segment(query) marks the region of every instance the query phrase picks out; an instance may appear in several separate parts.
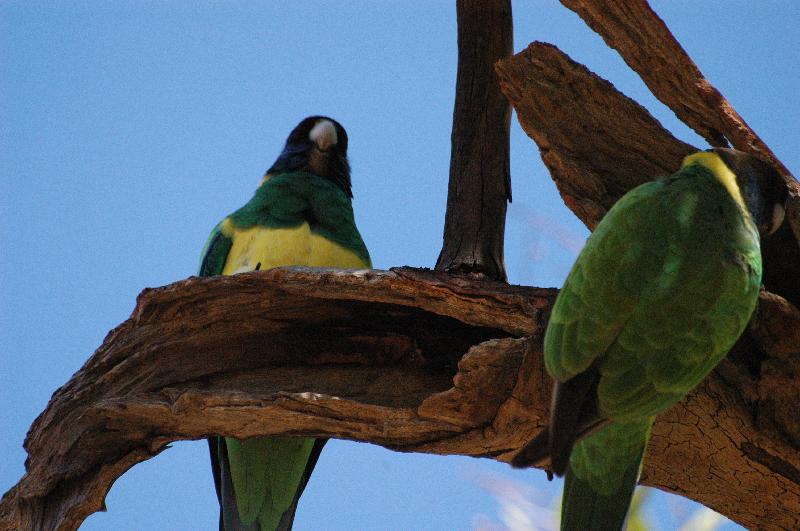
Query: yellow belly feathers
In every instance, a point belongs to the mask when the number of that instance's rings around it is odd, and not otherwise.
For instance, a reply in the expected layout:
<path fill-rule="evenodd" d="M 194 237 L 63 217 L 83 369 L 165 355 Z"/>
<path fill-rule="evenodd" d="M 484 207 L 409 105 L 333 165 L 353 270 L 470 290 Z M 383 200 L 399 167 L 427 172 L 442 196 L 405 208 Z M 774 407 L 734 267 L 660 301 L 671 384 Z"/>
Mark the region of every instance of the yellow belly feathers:
<path fill-rule="evenodd" d="M 257 266 L 262 270 L 283 266 L 295 265 L 315 267 L 357 268 L 365 268 L 370 266 L 354 253 L 327 239 L 312 232 L 308 224 L 304 223 L 297 228 L 270 228 L 258 226 L 243 230 L 236 227 L 227 219 L 222 228 L 223 234 L 232 238 L 233 243 L 224 267 L 222 274 L 226 275 L 255 270 Z"/>

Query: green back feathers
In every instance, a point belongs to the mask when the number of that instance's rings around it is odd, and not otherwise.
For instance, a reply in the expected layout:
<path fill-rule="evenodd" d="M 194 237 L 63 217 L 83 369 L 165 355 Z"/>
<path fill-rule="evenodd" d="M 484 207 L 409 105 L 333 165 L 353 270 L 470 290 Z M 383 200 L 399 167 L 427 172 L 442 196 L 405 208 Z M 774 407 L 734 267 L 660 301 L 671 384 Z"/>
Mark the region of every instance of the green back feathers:
<path fill-rule="evenodd" d="M 653 415 L 676 402 L 716 364 L 740 334 L 753 309 L 762 273 L 756 228 L 708 169 L 693 164 L 670 176 L 640 186 L 621 199 L 603 219 L 573 267 L 555 305 L 545 337 L 545 360 L 549 373 L 562 382 L 587 369 L 597 358 L 603 358 L 599 391 L 602 413 L 618 421 Z"/>
<path fill-rule="evenodd" d="M 237 228 L 246 229 L 257 225 L 273 228 L 294 228 L 308 221 L 312 231 L 332 241 L 353 252 L 366 262 L 369 262 L 369 254 L 356 227 L 351 202 L 343 190 L 328 179 L 306 172 L 294 172 L 275 175 L 259 187 L 251 200 L 229 217 Z"/>
<path fill-rule="evenodd" d="M 756 305 L 762 270 L 758 226 L 753 222 L 769 213 L 770 197 L 762 197 L 753 177 L 734 174 L 716 152 L 691 155 L 677 173 L 639 186 L 622 197 L 601 221 L 577 259 L 555 303 L 543 341 L 546 370 L 557 380 L 549 430 L 535 438 L 514 459 L 515 466 L 526 466 L 537 461 L 548 452 L 556 475 L 566 474 L 561 530 L 621 530 L 638 476 L 653 417 L 675 404 L 702 380 L 724 356 L 740 336 Z M 764 225 L 773 228 L 781 219 L 774 214 Z M 756 192 L 743 198 L 740 184 Z"/>

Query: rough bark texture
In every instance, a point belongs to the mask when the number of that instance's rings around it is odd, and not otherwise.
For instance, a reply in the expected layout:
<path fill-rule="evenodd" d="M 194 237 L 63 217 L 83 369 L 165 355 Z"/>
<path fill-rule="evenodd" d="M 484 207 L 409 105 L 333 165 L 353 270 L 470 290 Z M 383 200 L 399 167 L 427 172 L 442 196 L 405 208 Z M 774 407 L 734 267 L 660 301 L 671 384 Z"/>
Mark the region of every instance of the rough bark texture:
<path fill-rule="evenodd" d="M 790 173 L 717 89 L 706 78 L 671 33 L 665 24 L 652 9 L 646 0 L 561 0 L 562 4 L 574 11 L 613 48 L 618 51 L 627 64 L 639 75 L 654 95 L 675 112 L 676 116 L 709 142 L 712 146 L 725 147 L 731 146 L 758 155 L 774 164 L 785 176 Z"/>
<path fill-rule="evenodd" d="M 703 75 L 663 22 L 645 0 L 634 0 L 622 2 L 615 0 L 560 0 L 563 4 L 574 11 L 613 48 L 617 50 L 629 66 L 636 71 L 654 95 L 675 112 L 676 116 L 702 136 L 713 146 L 728 146 L 755 154 L 772 163 L 784 177 L 790 195 L 786 205 L 788 223 L 777 237 L 765 245 L 763 251 L 773 265 L 764 272 L 767 285 L 772 285 L 772 289 L 788 297 L 796 304 L 800 303 L 800 283 L 797 279 L 797 266 L 800 262 L 800 246 L 796 245 L 800 237 L 800 185 L 777 157 L 736 111 L 728 101 Z M 784 283 L 778 288 L 775 283 Z"/>
<path fill-rule="evenodd" d="M 458 65 L 451 145 L 450 174 L 443 246 L 436 265 L 437 270 L 481 274 L 496 280 L 506 280 L 503 251 L 506 208 L 511 196 L 509 161 L 510 105 L 501 92 L 492 65 L 499 59 L 511 55 L 513 42 L 511 0 L 457 0 L 458 33 Z"/>
<path fill-rule="evenodd" d="M 132 466 L 163 451 L 171 441 L 222 434 L 241 438 L 272 435 L 309 435 L 368 441 L 401 451 L 458 454 L 507 460 L 546 424 L 551 384 L 542 364 L 540 339 L 556 291 L 465 279 L 434 272 L 404 269 L 389 272 L 316 270 L 288 268 L 223 277 L 195 278 L 141 293 L 131 318 L 114 329 L 80 371 L 53 395 L 49 405 L 32 426 L 24 445 L 29 453 L 25 476 L 0 501 L 0 529 L 76 529 L 89 514 L 103 508 L 103 499 L 114 480 Z M 797 529 L 800 524 L 800 461 L 795 444 L 800 438 L 794 400 L 798 385 L 780 370 L 753 377 L 744 357 L 728 361 L 685 401 L 659 419 L 648 452 L 643 482 L 691 497 L 753 528 Z M 766 363 L 796 357 L 797 338 L 785 332 L 800 329 L 800 312 L 778 296 L 765 293 L 752 335 L 739 349 L 763 349 Z M 787 385 L 791 388 L 776 396 L 770 390 Z"/>
<path fill-rule="evenodd" d="M 502 89 L 514 106 L 521 126 L 540 148 L 541 156 L 567 205 L 592 230 L 611 206 L 628 190 L 648 180 L 674 172 L 679 167 L 684 156 L 698 149 L 675 138 L 643 107 L 618 91 L 613 85 L 572 60 L 553 45 L 536 42 L 518 54 L 499 62 L 496 66 Z M 764 283 L 769 290 L 783 296 L 796 304 L 800 304 L 800 281 L 797 276 L 800 259 L 800 245 L 791 228 L 787 209 L 787 222 L 774 234 L 761 242 L 764 261 Z M 786 181 L 790 196 L 788 209 L 799 187 L 795 180 Z"/>
<path fill-rule="evenodd" d="M 0 503 L 0 529 L 75 529 L 91 513 L 101 509 L 110 484 L 128 468 L 162 451 L 170 441 L 220 434 L 242 438 L 278 434 L 327 436 L 373 442 L 404 451 L 489 455 L 504 454 L 520 446 L 542 421 L 543 407 L 523 411 L 511 396 L 515 387 L 526 390 L 544 377 L 542 371 L 518 384 L 523 357 L 530 348 L 528 340 L 514 339 L 539 332 L 556 290 L 508 286 L 504 283 L 450 278 L 447 274 L 413 270 L 344 272 L 296 268 L 212 278 L 195 278 L 141 293 L 131 318 L 110 332 L 103 344 L 73 378 L 55 393 L 45 411 L 34 423 L 24 444 L 29 454 L 25 476 Z M 518 412 L 499 417 L 504 423 L 515 422 L 525 429 L 487 429 L 501 408 Z"/>
<path fill-rule="evenodd" d="M 592 230 L 610 208 L 625 192 L 655 176 L 672 173 L 680 164 L 684 156 L 695 151 L 694 147 L 678 140 L 666 130 L 640 105 L 617 91 L 611 83 L 597 76 L 552 45 L 536 42 L 520 53 L 495 65 L 502 89 L 514 107 L 521 126 L 540 148 L 542 158 L 568 207 Z"/>

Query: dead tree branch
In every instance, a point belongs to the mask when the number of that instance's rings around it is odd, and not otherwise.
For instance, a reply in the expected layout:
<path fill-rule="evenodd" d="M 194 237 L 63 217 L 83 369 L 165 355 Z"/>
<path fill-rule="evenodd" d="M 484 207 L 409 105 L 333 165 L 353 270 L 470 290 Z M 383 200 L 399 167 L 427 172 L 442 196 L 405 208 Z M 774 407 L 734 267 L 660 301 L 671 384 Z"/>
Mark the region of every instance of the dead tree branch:
<path fill-rule="evenodd" d="M 612 84 L 575 62 L 553 45 L 535 42 L 515 56 L 498 62 L 496 66 L 502 89 L 515 108 L 521 126 L 539 147 L 542 158 L 567 205 L 590 228 L 594 228 L 608 209 L 628 190 L 657 176 L 671 173 L 677 169 L 685 155 L 699 149 L 674 138 L 645 108 L 618 91 Z M 762 242 L 765 287 L 800 305 L 800 283 L 797 279 L 797 268 L 800 263 L 800 247 L 788 221 L 776 233 Z M 789 205 L 791 209 L 793 190 L 800 190 L 800 185 L 794 180 L 786 182 L 790 194 Z"/>
<path fill-rule="evenodd" d="M 577 13 L 589 27 L 602 36 L 608 46 L 617 50 L 624 60 L 642 79 L 654 95 L 672 110 L 684 122 L 713 146 L 724 147 L 730 146 L 758 155 L 774 164 L 785 175 L 790 175 L 787 169 L 716 88 L 709 82 L 669 30 L 664 22 L 652 9 L 646 0 L 636 0 L 621 2 L 610 0 L 561 0 L 562 4 Z"/>
<path fill-rule="evenodd" d="M 80 371 L 58 391 L 31 428 L 25 443 L 29 456 L 24 477 L 0 501 L 0 529 L 76 529 L 89 514 L 103 508 L 103 500 L 112 483 L 130 467 L 163 451 L 171 441 L 220 434 L 242 438 L 275 435 L 323 436 L 376 443 L 396 450 L 508 459 L 546 424 L 551 383 L 543 367 L 539 340 L 556 291 L 450 277 L 446 274 L 413 270 L 347 272 L 290 268 L 205 279 L 194 278 L 141 293 L 131 318 L 113 330 Z M 797 529 L 800 499 L 800 458 L 780 428 L 782 417 L 798 441 L 797 416 L 788 390 L 762 411 L 753 407 L 763 381 L 748 379 L 734 361 L 727 364 L 686 400 L 657 422 L 643 481 L 691 497 L 747 525 L 772 521 L 774 529 Z M 785 326 L 800 327 L 800 313 L 779 297 L 762 296 L 763 319 L 758 344 L 788 357 L 780 330 Z"/>
<path fill-rule="evenodd" d="M 269 435 L 313 435 L 373 442 L 404 451 L 500 455 L 519 447 L 541 421 L 542 410 L 522 410 L 518 401 L 509 401 L 515 386 L 528 386 L 544 377 L 541 371 L 527 383 L 517 383 L 528 342 L 519 338 L 540 331 L 556 290 L 516 287 L 502 283 L 449 278 L 446 274 L 411 270 L 347 272 L 293 268 L 207 279 L 195 278 L 141 293 L 131 318 L 113 330 L 80 371 L 53 395 L 47 409 L 34 421 L 24 445 L 29 454 L 24 477 L 0 502 L 0 530 L 76 529 L 88 515 L 103 508 L 103 500 L 112 483 L 130 467 L 163 451 L 171 441 L 219 434 L 244 438 Z M 491 421 L 514 422 L 525 429 L 484 430 Z M 497 417 L 500 407 L 518 412 Z"/>
<path fill-rule="evenodd" d="M 453 125 L 449 184 L 443 246 L 436 264 L 436 270 L 482 274 L 494 280 L 506 280 L 503 246 L 507 202 L 511 199 L 511 189 L 509 164 L 510 105 L 501 92 L 492 65 L 499 59 L 511 55 L 513 40 L 511 5 L 510 0 L 457 0 L 458 33 L 458 65 Z"/>

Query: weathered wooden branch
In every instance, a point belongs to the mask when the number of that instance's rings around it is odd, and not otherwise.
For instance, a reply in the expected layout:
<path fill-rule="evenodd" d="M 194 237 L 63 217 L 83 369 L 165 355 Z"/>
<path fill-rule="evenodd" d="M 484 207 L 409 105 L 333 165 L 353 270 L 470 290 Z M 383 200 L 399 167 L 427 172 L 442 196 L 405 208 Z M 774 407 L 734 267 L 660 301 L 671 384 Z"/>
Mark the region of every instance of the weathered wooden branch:
<path fill-rule="evenodd" d="M 717 89 L 709 82 L 646 0 L 629 0 L 622 2 L 611 0 L 561 0 L 562 4 L 577 13 L 585 23 L 601 36 L 610 47 L 618 51 L 627 64 L 637 73 L 656 97 L 676 113 L 678 117 L 713 146 L 732 147 L 759 155 L 773 164 L 785 175 L 790 175 L 788 170 Z"/>
<path fill-rule="evenodd" d="M 54 394 L 47 408 L 33 424 L 25 443 L 29 456 L 24 477 L 0 501 L 0 529 L 76 529 L 89 514 L 102 508 L 110 484 L 130 467 L 163 451 L 171 441 L 223 434 L 242 438 L 269 435 L 312 435 L 373 442 L 396 450 L 476 456 L 507 460 L 546 424 L 551 383 L 543 367 L 539 341 L 556 290 L 520 287 L 417 270 L 347 272 L 290 268 L 206 279 L 195 278 L 143 292 L 130 319 L 111 331 L 101 346 L 78 373 Z M 800 504 L 800 458 L 780 428 L 781 418 L 792 419 L 797 440 L 797 416 L 788 391 L 771 402 L 757 400 L 765 379 L 755 380 L 736 361 L 729 361 L 696 392 L 657 422 L 647 460 L 643 482 L 692 497 L 749 526 L 768 522 L 773 529 L 797 529 Z M 800 312 L 778 297 L 764 293 L 755 344 L 787 358 L 792 347 L 783 340 L 783 327 L 800 327 Z"/>
<path fill-rule="evenodd" d="M 553 45 L 535 42 L 518 54 L 498 62 L 496 66 L 502 89 L 514 106 L 521 126 L 539 147 L 542 158 L 567 205 L 588 227 L 593 228 L 618 198 L 636 185 L 676 170 L 685 155 L 698 149 L 675 138 L 643 107 L 620 92 L 610 83 L 575 62 Z M 797 273 L 800 262 L 800 245 L 787 220 L 778 232 L 762 241 L 762 253 L 764 257 L 764 283 L 769 290 L 779 294 L 796 304 L 800 304 L 800 280 Z M 800 188 L 794 179 L 787 181 L 790 195 Z"/>
<path fill-rule="evenodd" d="M 511 0 L 457 0 L 458 35 L 458 64 L 453 122 L 449 185 L 443 244 L 436 266 L 436 270 L 482 274 L 494 280 L 506 280 L 503 250 L 506 208 L 511 196 L 509 161 L 510 105 L 501 92 L 492 66 L 498 59 L 511 55 L 513 42 Z"/>
<path fill-rule="evenodd" d="M 764 272 L 765 282 L 772 289 L 800 305 L 800 282 L 797 277 L 797 267 L 800 262 L 800 185 L 786 167 L 737 112 L 724 96 L 706 79 L 660 18 L 651 8 L 646 0 L 620 2 L 612 0 L 560 0 L 563 4 L 574 11 L 613 48 L 617 50 L 629 66 L 636 71 L 654 95 L 672 110 L 684 122 L 714 146 L 725 146 L 729 143 L 734 148 L 755 154 L 772 163 L 782 175 L 790 196 L 786 204 L 787 224 L 781 232 L 764 245 L 762 251 L 769 266 Z"/>
<path fill-rule="evenodd" d="M 676 139 L 667 131 L 639 104 L 620 93 L 607 81 L 598 77 L 552 45 L 536 42 L 515 56 L 498 62 L 496 66 L 502 89 L 513 105 L 522 128 L 539 146 L 542 158 L 568 207 L 592 230 L 608 210 L 625 192 L 655 176 L 671 173 L 680 166 L 683 157 L 697 149 Z"/>
<path fill-rule="evenodd" d="M 195 278 L 141 293 L 131 318 L 110 332 L 101 347 L 71 379 L 54 394 L 47 409 L 34 422 L 24 444 L 29 454 L 24 478 L 0 502 L 0 529 L 75 529 L 91 513 L 101 509 L 108 487 L 129 467 L 162 451 L 170 441 L 222 434 L 245 438 L 260 435 L 315 435 L 374 442 L 398 450 L 479 455 L 505 454 L 520 446 L 541 421 L 542 408 L 522 411 L 517 400 L 509 402 L 529 342 L 519 338 L 540 331 L 556 290 L 516 287 L 499 282 L 452 279 L 446 274 L 411 270 L 343 272 L 295 268 L 204 279 Z M 491 431 L 486 429 L 501 407 L 516 409 L 523 429 Z M 531 382 L 542 381 L 541 371 Z"/>

